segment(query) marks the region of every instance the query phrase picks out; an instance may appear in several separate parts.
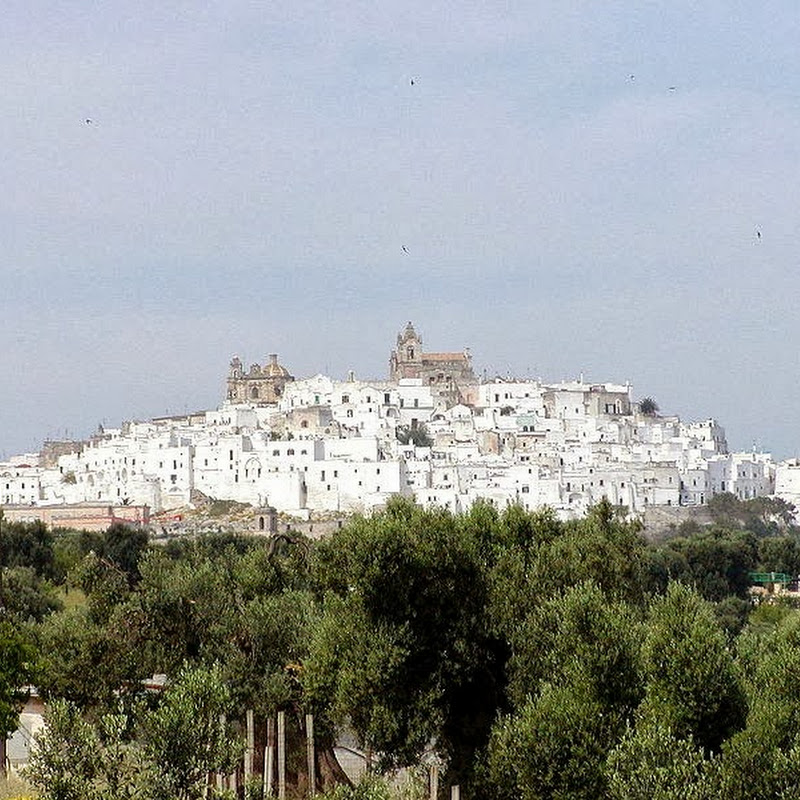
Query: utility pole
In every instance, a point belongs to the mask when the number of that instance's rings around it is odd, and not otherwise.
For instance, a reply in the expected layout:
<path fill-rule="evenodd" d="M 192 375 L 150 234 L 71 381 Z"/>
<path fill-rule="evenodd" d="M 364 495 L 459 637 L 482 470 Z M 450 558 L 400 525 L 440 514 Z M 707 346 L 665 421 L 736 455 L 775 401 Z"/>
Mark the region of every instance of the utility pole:
<path fill-rule="evenodd" d="M 3 526 L 3 519 L 4 517 L 2 509 L 0 509 L 0 617 L 5 616 L 5 602 L 4 597 L 3 574 L 4 569 L 3 564 L 4 557 Z"/>

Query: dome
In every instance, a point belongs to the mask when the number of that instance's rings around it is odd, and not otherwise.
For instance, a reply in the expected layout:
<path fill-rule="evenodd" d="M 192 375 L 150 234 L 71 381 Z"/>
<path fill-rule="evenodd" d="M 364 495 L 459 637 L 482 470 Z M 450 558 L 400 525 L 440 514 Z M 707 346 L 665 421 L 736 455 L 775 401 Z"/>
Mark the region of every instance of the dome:
<path fill-rule="evenodd" d="M 278 363 L 277 354 L 270 354 L 268 363 L 263 366 L 262 371 L 263 375 L 270 378 L 290 378 L 291 376 L 288 370 Z"/>

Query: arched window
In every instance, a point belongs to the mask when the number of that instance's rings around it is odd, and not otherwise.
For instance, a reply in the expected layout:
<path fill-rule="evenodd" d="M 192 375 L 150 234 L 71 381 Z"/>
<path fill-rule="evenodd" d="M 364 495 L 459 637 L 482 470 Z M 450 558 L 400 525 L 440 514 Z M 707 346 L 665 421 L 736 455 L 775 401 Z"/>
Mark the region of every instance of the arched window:
<path fill-rule="evenodd" d="M 259 395 L 259 392 L 258 387 L 255 386 L 251 388 L 251 392 L 250 393 L 251 399 L 258 399 Z"/>
<path fill-rule="evenodd" d="M 407 350 L 407 355 L 408 359 L 414 359 L 415 353 L 415 351 L 413 347 L 408 347 Z"/>

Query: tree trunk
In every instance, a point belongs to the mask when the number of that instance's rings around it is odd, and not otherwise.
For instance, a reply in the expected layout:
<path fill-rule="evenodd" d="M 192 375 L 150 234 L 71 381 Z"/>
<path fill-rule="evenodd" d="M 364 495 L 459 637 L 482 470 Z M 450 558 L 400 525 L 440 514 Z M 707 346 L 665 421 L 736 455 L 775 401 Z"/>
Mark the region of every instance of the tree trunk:
<path fill-rule="evenodd" d="M 341 784 L 352 786 L 352 783 L 340 765 L 334 754 L 332 743 L 318 741 L 316 749 L 317 770 L 318 774 L 317 779 L 321 786 L 323 792 L 327 792 Z"/>

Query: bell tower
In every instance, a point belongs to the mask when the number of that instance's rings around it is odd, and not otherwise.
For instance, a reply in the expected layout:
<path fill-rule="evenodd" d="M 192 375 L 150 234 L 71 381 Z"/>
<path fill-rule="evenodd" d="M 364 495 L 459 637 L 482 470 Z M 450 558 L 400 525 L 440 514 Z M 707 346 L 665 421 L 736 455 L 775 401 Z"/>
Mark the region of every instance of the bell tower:
<path fill-rule="evenodd" d="M 409 321 L 403 331 L 398 334 L 396 350 L 392 351 L 390 358 L 390 379 L 395 381 L 407 377 L 416 377 L 422 362 L 422 340 L 415 330 L 413 324 Z"/>

